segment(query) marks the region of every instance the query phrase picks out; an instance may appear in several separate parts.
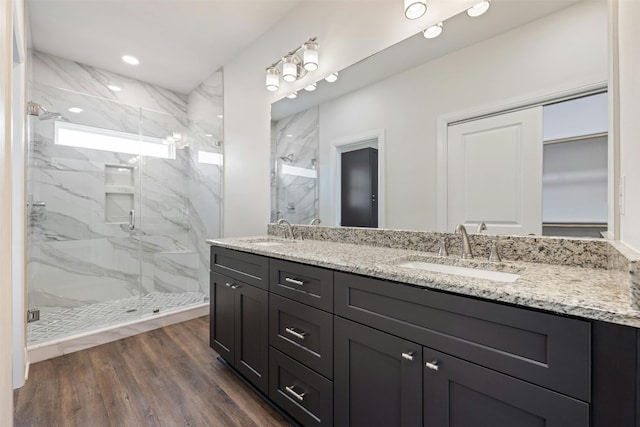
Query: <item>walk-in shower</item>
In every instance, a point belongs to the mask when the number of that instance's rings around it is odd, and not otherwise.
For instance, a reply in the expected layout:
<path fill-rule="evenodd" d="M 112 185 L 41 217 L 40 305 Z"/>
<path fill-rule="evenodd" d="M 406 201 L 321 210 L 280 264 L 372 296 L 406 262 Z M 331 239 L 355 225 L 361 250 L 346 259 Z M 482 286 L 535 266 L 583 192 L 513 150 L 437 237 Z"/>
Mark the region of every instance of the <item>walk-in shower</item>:
<path fill-rule="evenodd" d="M 188 118 L 185 95 L 179 114 L 171 114 L 33 82 L 29 84 L 27 181 L 28 219 L 27 237 L 28 301 L 30 311 L 39 312 L 39 320 L 28 324 L 28 343 L 32 345 L 184 308 L 208 305 L 208 254 L 204 238 L 219 236 L 219 221 L 221 162 L 203 161 L 202 158 L 222 158 L 222 149 L 204 136 L 201 122 Z"/>

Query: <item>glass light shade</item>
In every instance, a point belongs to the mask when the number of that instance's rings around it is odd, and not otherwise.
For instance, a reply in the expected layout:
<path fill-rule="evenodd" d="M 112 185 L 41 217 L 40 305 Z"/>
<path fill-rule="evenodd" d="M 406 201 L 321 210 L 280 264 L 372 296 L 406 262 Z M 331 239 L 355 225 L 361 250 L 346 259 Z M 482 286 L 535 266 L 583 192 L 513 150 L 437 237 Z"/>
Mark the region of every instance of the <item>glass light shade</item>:
<path fill-rule="evenodd" d="M 325 78 L 326 81 L 330 83 L 337 81 L 338 77 L 338 72 L 336 72 L 331 74 L 326 77 Z"/>
<path fill-rule="evenodd" d="M 292 55 L 287 55 L 283 60 L 283 79 L 287 82 L 294 82 L 297 78 L 298 75 L 297 70 L 297 65 Z"/>
<path fill-rule="evenodd" d="M 472 17 L 476 17 L 480 16 L 486 12 L 489 9 L 490 5 L 490 0 L 485 0 L 473 6 L 467 10 L 467 12 L 468 16 Z"/>
<path fill-rule="evenodd" d="M 425 30 L 423 34 L 425 38 L 430 39 L 436 38 L 437 37 L 442 33 L 443 29 L 443 23 L 441 22 L 437 24 L 430 27 Z"/>
<path fill-rule="evenodd" d="M 318 56 L 319 58 L 318 49 L 318 44 L 314 42 L 307 42 L 304 44 L 303 57 L 303 67 L 308 71 L 313 71 L 317 70 L 318 66 Z"/>
<path fill-rule="evenodd" d="M 303 88 L 307 91 L 312 91 L 316 90 L 317 84 L 315 83 L 313 83 Z"/>
<path fill-rule="evenodd" d="M 294 92 L 286 96 L 287 98 L 291 99 L 295 99 L 297 96 L 297 92 Z"/>
<path fill-rule="evenodd" d="M 405 14 L 406 18 L 413 20 L 414 19 L 418 19 L 426 13 L 427 9 L 426 0 L 404 0 L 404 6 Z"/>
<path fill-rule="evenodd" d="M 274 67 L 267 68 L 266 79 L 266 89 L 273 92 L 279 90 L 280 78 L 278 69 Z"/>

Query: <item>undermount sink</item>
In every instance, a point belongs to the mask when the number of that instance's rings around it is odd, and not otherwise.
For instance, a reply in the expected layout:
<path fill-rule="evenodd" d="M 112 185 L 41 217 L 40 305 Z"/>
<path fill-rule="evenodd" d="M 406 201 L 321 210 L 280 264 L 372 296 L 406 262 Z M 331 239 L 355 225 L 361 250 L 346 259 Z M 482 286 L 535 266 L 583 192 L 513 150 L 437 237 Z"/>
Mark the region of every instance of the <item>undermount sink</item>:
<path fill-rule="evenodd" d="M 520 274 L 509 273 L 505 272 L 489 270 L 478 268 L 462 267 L 453 265 L 441 264 L 419 261 L 407 261 L 396 265 L 401 267 L 414 269 L 438 273 L 442 273 L 468 277 L 510 283 L 515 282 L 520 276 Z"/>
<path fill-rule="evenodd" d="M 260 239 L 246 240 L 243 242 L 258 246 L 268 247 L 273 246 L 278 246 L 297 242 L 294 240 L 289 240 L 273 238 L 264 238 Z"/>

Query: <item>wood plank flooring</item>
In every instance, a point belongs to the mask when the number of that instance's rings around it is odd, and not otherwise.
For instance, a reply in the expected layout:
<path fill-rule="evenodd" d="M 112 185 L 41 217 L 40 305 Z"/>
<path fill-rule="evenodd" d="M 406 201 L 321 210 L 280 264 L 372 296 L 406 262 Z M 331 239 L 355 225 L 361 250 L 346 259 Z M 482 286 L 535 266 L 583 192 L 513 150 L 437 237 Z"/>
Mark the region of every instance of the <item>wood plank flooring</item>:
<path fill-rule="evenodd" d="M 122 427 L 145 426 L 289 426 L 287 422 L 266 404 L 216 358 L 218 354 L 209 347 L 209 317 L 206 316 L 89 349 L 34 364 L 30 368 L 30 373 L 26 385 L 14 393 L 15 426 L 69 426 L 90 427 L 113 426 Z"/>

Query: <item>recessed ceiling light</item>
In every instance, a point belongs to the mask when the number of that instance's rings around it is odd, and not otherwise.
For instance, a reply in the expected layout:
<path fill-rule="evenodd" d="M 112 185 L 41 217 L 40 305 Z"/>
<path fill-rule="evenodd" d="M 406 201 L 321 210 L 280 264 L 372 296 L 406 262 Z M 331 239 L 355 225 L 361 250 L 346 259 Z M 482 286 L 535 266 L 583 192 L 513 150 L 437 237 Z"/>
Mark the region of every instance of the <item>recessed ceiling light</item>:
<path fill-rule="evenodd" d="M 468 9 L 467 12 L 468 16 L 472 17 L 476 17 L 480 16 L 486 12 L 489 8 L 490 6 L 490 0 L 485 0 Z"/>
<path fill-rule="evenodd" d="M 338 77 L 338 72 L 336 72 L 331 74 L 326 77 L 325 78 L 326 81 L 330 83 L 337 81 Z"/>
<path fill-rule="evenodd" d="M 209 137 L 207 138 L 213 137 L 213 134 L 208 133 L 204 135 L 206 136 L 204 137 Z"/>
<path fill-rule="evenodd" d="M 404 3 L 405 14 L 406 18 L 413 20 L 419 18 L 425 14 L 427 10 L 426 0 L 405 0 Z"/>
<path fill-rule="evenodd" d="M 116 85 L 110 84 L 106 87 L 110 90 L 114 92 L 118 92 L 122 90 L 121 87 L 120 87 Z"/>
<path fill-rule="evenodd" d="M 443 29 L 443 23 L 441 22 L 428 28 L 423 32 L 424 37 L 428 39 L 432 39 L 437 37 L 442 33 Z"/>
<path fill-rule="evenodd" d="M 217 118 L 222 119 L 223 119 L 224 116 L 222 115 L 217 115 Z"/>
<path fill-rule="evenodd" d="M 315 83 L 313 83 L 303 88 L 307 91 L 312 91 L 316 90 L 317 84 Z"/>
<path fill-rule="evenodd" d="M 294 99 L 297 98 L 297 92 L 294 92 L 290 94 L 286 96 L 286 97 L 290 99 Z"/>
<path fill-rule="evenodd" d="M 286 134 L 286 137 L 290 138 L 294 136 L 293 134 Z"/>
<path fill-rule="evenodd" d="M 69 112 L 76 113 L 80 113 L 84 110 L 82 108 L 76 107 L 72 107 L 68 109 Z"/>
<path fill-rule="evenodd" d="M 122 60 L 126 63 L 132 65 L 137 65 L 139 64 L 139 60 L 137 58 L 130 55 L 124 55 L 123 57 L 122 55 Z"/>

